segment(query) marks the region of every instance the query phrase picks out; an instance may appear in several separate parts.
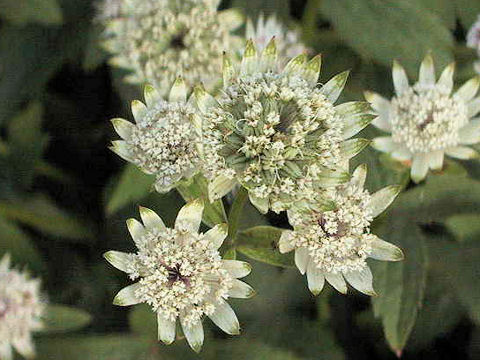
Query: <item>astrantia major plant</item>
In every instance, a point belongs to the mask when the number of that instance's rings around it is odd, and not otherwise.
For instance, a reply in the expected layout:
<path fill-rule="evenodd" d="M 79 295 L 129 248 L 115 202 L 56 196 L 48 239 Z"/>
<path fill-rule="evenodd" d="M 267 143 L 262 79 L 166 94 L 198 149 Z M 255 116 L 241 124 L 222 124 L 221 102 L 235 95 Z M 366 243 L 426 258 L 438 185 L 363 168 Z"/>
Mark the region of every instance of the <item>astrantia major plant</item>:
<path fill-rule="evenodd" d="M 248 41 L 240 67 L 236 68 L 227 56 L 224 61 L 222 94 L 216 99 L 200 88 L 195 89 L 197 104 L 203 115 L 203 126 L 204 174 L 210 180 L 209 193 L 210 200 L 220 198 L 231 190 L 238 183 L 248 190 L 250 200 L 263 214 L 270 209 L 277 212 L 288 209 L 294 204 L 301 206 L 303 200 L 316 197 L 321 188 L 338 185 L 348 180 L 347 164 L 350 159 L 364 148 L 368 142 L 363 139 L 349 139 L 366 126 L 375 117 L 368 113 L 369 105 L 363 102 L 351 102 L 334 106 L 347 80 L 348 72 L 341 73 L 322 86 L 318 86 L 321 58 L 317 56 L 308 62 L 305 53 L 295 57 L 282 70 L 278 63 L 275 39 L 271 40 L 260 55 L 252 41 Z"/>
<path fill-rule="evenodd" d="M 201 349 L 204 339 L 202 320 L 207 315 L 215 324 L 225 332 L 232 335 L 239 334 L 239 323 L 233 310 L 226 301 L 229 297 L 238 298 L 249 298 L 255 293 L 250 286 L 238 279 L 250 274 L 250 267 L 248 263 L 235 260 L 222 260 L 218 250 L 227 235 L 227 224 L 219 224 L 205 233 L 198 233 L 204 207 L 202 200 L 196 200 L 185 205 L 180 211 L 176 219 L 174 228 L 167 228 L 159 216 L 151 210 L 144 208 L 139 208 L 143 224 L 134 219 L 127 220 L 127 225 L 138 251 L 132 254 L 109 250 L 104 256 L 112 265 L 128 274 L 136 283 L 121 290 L 114 299 L 114 304 L 124 306 L 145 303 L 149 304 L 156 314 L 158 323 L 158 338 L 168 345 L 175 339 L 177 317 L 189 344 L 197 353 Z"/>
<path fill-rule="evenodd" d="M 144 0 L 140 1 L 122 0 L 120 5 L 116 4 L 117 17 L 110 17 L 105 20 L 106 31 L 104 45 L 114 56 L 111 60 L 112 64 L 133 71 L 125 80 L 134 83 L 142 84 L 150 82 L 164 94 L 177 75 L 182 75 L 189 86 L 202 81 L 208 89 L 215 88 L 218 73 L 221 67 L 221 54 L 223 50 L 233 50 L 238 48 L 239 38 L 231 33 L 243 23 L 242 16 L 234 10 L 216 11 L 219 1 L 215 0 Z"/>
<path fill-rule="evenodd" d="M 396 94 L 390 101 L 373 92 L 366 92 L 365 96 L 380 116 L 372 123 L 381 130 L 391 133 L 391 136 L 379 137 L 373 140 L 372 146 L 381 151 L 388 153 L 396 160 L 411 163 L 411 179 L 418 183 L 426 177 L 429 169 L 436 170 L 442 170 L 445 154 L 458 159 L 471 159 L 478 156 L 477 152 L 468 146 L 480 142 L 480 120 L 473 117 L 480 112 L 480 97 L 475 97 L 480 86 L 480 80 L 477 76 L 467 82 L 453 93 L 453 81 L 454 67 L 453 63 L 447 66 L 437 81 L 432 57 L 428 55 L 422 62 L 419 73 L 419 80 L 410 87 L 406 73 L 399 63 L 394 62 L 393 69 L 393 80 Z"/>
<path fill-rule="evenodd" d="M 44 313 L 45 305 L 41 298 L 40 291 L 40 281 L 37 279 L 33 279 L 26 273 L 10 268 L 10 256 L 4 255 L 0 262 L 0 359 L 5 360 L 9 360 L 13 359 L 13 349 L 26 358 L 32 358 L 35 354 L 32 336 L 33 332 L 42 329 L 42 316 Z"/>
<path fill-rule="evenodd" d="M 307 275 L 308 287 L 313 294 L 317 295 L 322 291 L 325 280 L 341 293 L 347 293 L 347 282 L 359 291 L 368 295 L 375 295 L 372 283 L 372 274 L 366 262 L 367 257 L 379 260 L 390 261 L 398 261 L 403 259 L 403 255 L 400 249 L 370 233 L 370 225 L 373 219 L 385 210 L 398 194 L 401 189 L 397 186 L 388 186 L 371 195 L 364 187 L 366 176 L 366 166 L 360 165 L 354 172 L 349 182 L 327 191 L 321 204 L 313 204 L 309 210 L 289 210 L 288 215 L 289 221 L 295 230 L 285 230 L 279 241 L 279 250 L 283 253 L 295 250 L 295 263 L 301 273 Z"/>
<path fill-rule="evenodd" d="M 156 175 L 155 189 L 161 193 L 167 192 L 177 185 L 179 181 L 189 179 L 198 171 L 200 160 L 199 153 L 200 139 L 197 122 L 200 121 L 194 107 L 187 103 L 187 89 L 182 78 L 178 78 L 171 89 L 168 100 L 164 100 L 156 89 L 151 86 L 145 86 L 145 97 L 146 105 L 137 100 L 132 102 L 132 111 L 136 124 L 120 118 L 113 119 L 112 122 L 117 132 L 123 139 L 112 142 L 111 149 L 124 159 L 136 165 L 145 173 Z"/>

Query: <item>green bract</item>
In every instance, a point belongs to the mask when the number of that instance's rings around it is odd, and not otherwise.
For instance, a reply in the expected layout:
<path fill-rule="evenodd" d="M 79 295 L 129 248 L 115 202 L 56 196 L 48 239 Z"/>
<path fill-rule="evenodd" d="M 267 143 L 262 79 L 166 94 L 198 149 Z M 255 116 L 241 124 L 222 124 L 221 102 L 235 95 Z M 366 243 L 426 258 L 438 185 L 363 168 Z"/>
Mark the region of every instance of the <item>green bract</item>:
<path fill-rule="evenodd" d="M 248 41 L 240 68 L 234 68 L 229 58 L 225 56 L 223 75 L 224 82 L 222 95 L 216 100 L 199 86 L 195 91 L 198 106 L 203 114 L 204 173 L 210 181 L 209 196 L 211 200 L 219 198 L 227 193 L 238 183 L 248 189 L 250 200 L 262 212 L 272 210 L 277 212 L 288 209 L 295 203 L 301 206 L 302 200 L 315 198 L 320 188 L 338 185 L 348 180 L 347 166 L 349 160 L 366 146 L 368 141 L 361 139 L 347 140 L 370 123 L 374 116 L 368 113 L 369 105 L 363 102 L 352 102 L 334 106 L 348 78 L 348 71 L 334 77 L 323 86 L 317 86 L 321 63 L 320 55 L 307 62 L 307 56 L 303 54 L 293 58 L 281 71 L 277 59 L 277 51 L 274 38 L 268 45 L 259 55 L 252 41 Z"/>

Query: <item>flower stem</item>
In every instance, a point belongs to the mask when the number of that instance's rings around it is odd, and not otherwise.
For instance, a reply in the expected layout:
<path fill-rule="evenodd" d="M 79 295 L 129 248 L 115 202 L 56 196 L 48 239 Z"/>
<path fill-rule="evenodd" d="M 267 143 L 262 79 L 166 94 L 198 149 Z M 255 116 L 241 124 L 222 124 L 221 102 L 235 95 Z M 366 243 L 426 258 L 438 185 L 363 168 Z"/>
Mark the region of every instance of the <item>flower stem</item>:
<path fill-rule="evenodd" d="M 228 232 L 228 237 L 230 242 L 230 246 L 234 245 L 235 240 L 238 230 L 240 218 L 245 204 L 248 198 L 248 191 L 242 186 L 238 191 L 236 196 L 233 202 L 229 213 L 228 220 L 229 229 Z"/>

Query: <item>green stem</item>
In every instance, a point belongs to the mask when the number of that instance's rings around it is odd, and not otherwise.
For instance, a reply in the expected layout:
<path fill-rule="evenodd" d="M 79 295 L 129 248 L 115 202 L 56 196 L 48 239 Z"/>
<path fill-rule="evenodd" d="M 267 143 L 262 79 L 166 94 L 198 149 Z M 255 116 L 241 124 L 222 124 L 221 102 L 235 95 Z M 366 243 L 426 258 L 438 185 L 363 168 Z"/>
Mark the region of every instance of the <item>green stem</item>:
<path fill-rule="evenodd" d="M 235 239 L 238 231 L 239 223 L 244 206 L 248 198 L 248 191 L 242 186 L 238 191 L 236 196 L 233 202 L 229 213 L 228 220 L 229 231 L 228 232 L 228 237 L 230 242 L 230 246 L 234 246 Z"/>

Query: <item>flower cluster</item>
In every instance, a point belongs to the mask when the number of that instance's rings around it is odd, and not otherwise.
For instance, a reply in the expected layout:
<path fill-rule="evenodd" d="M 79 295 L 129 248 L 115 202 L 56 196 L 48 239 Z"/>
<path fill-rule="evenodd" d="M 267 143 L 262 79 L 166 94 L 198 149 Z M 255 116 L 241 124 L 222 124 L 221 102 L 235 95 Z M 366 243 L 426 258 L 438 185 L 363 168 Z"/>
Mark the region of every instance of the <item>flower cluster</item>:
<path fill-rule="evenodd" d="M 379 115 L 372 123 L 379 129 L 391 133 L 391 136 L 381 137 L 374 139 L 372 146 L 381 151 L 390 153 L 392 157 L 398 160 L 411 162 L 411 177 L 416 182 L 422 181 L 426 176 L 429 168 L 433 170 L 443 169 L 444 154 L 461 159 L 470 159 L 477 156 L 477 152 L 465 145 L 480 143 L 480 121 L 472 118 L 480 112 L 480 97 L 475 97 L 480 84 L 480 79 L 477 77 L 470 80 L 452 94 L 453 84 L 454 63 L 447 66 L 437 82 L 432 58 L 429 54 L 421 64 L 418 82 L 410 86 L 404 69 L 395 61 L 393 68 L 393 79 L 396 95 L 390 101 L 373 92 L 368 92 L 364 95 Z"/>
<path fill-rule="evenodd" d="M 236 315 L 226 301 L 229 297 L 240 298 L 250 298 L 254 293 L 252 288 L 238 279 L 248 275 L 250 271 L 249 264 L 241 261 L 221 259 L 218 250 L 227 235 L 227 228 L 225 224 L 218 225 L 203 234 L 198 234 L 204 206 L 202 201 L 196 200 L 187 204 L 180 210 L 173 229 L 167 228 L 159 216 L 151 210 L 140 207 L 140 214 L 144 225 L 134 219 L 127 220 L 128 228 L 138 249 L 137 253 L 132 254 L 109 250 L 104 256 L 112 265 L 128 274 L 130 279 L 138 282 L 121 290 L 114 300 L 114 304 L 124 306 L 145 303 L 149 304 L 157 315 L 159 338 L 167 344 L 173 343 L 175 336 L 176 321 L 178 317 L 189 345 L 197 352 L 201 349 L 204 337 L 202 319 L 206 315 L 220 328 L 228 334 L 235 335 L 239 333 L 239 325 Z"/>
<path fill-rule="evenodd" d="M 7 254 L 0 261 L 0 359 L 5 360 L 13 359 L 13 348 L 24 357 L 31 358 L 34 354 L 34 348 L 32 340 L 32 332 L 42 329 L 42 316 L 44 312 L 44 304 L 41 299 L 40 294 L 40 281 L 35 279 L 31 279 L 27 273 L 18 271 L 14 269 L 10 269 L 10 259 Z"/>
<path fill-rule="evenodd" d="M 246 26 L 246 31 L 245 35 L 247 39 L 252 39 L 260 52 L 264 49 L 272 38 L 275 38 L 278 52 L 278 63 L 282 66 L 286 65 L 289 60 L 299 54 L 310 52 L 301 41 L 299 32 L 294 29 L 288 29 L 277 19 L 275 15 L 272 15 L 267 18 L 261 13 L 255 25 L 251 19 L 248 19 Z"/>
<path fill-rule="evenodd" d="M 295 263 L 301 273 L 307 274 L 308 286 L 313 294 L 318 295 L 322 290 L 325 280 L 342 293 L 346 293 L 347 289 L 346 282 L 350 283 L 356 289 L 368 295 L 375 295 L 372 284 L 372 274 L 366 262 L 367 256 L 378 260 L 397 261 L 403 258 L 402 250 L 382 240 L 370 233 L 369 227 L 372 220 L 387 208 L 401 190 L 396 186 L 386 187 L 371 195 L 368 191 L 363 189 L 366 176 L 366 166 L 359 166 L 354 172 L 349 182 L 326 192 L 324 202 L 316 208 L 305 211 L 292 210 L 288 212 L 289 221 L 295 230 L 287 230 L 283 232 L 279 242 L 279 250 L 283 253 L 295 250 Z"/>
<path fill-rule="evenodd" d="M 187 90 L 182 79 L 178 78 L 171 89 L 168 101 L 163 99 L 155 88 L 148 85 L 145 89 L 145 95 L 146 105 L 139 101 L 132 102 L 132 110 L 136 123 L 132 124 L 126 120 L 118 118 L 112 120 L 114 127 L 123 140 L 113 141 L 111 149 L 123 158 L 138 166 L 141 170 L 148 174 L 156 175 L 155 189 L 160 192 L 167 192 L 177 185 L 179 181 L 191 178 L 199 168 L 199 135 L 194 124 L 199 121 L 194 108 L 187 101 Z"/>
<path fill-rule="evenodd" d="M 305 54 L 295 57 L 283 69 L 279 70 L 275 38 L 259 55 L 252 41 L 248 41 L 240 69 L 236 69 L 226 56 L 223 69 L 224 86 L 222 94 L 217 100 L 198 87 L 195 92 L 198 105 L 203 114 L 203 146 L 205 162 L 204 173 L 210 181 L 209 196 L 212 201 L 228 193 L 237 182 L 248 189 L 251 202 L 263 213 L 270 209 L 277 212 L 288 209 L 295 203 L 300 204 L 302 200 L 314 197 L 320 188 L 337 185 L 348 180 L 348 174 L 345 170 L 349 160 L 367 145 L 367 141 L 360 139 L 347 140 L 366 126 L 375 117 L 367 113 L 369 106 L 362 102 L 354 102 L 334 106 L 346 82 L 348 71 L 337 75 L 321 87 L 317 87 L 321 61 L 319 55 L 308 62 Z"/>
<path fill-rule="evenodd" d="M 471 27 L 467 35 L 467 46 L 476 50 L 477 54 L 480 58 L 480 15 L 478 15 L 477 20 Z M 474 65 L 475 70 L 480 74 L 480 61 L 476 61 Z"/>
<path fill-rule="evenodd" d="M 104 21 L 106 30 L 104 45 L 115 57 L 111 59 L 111 63 L 117 66 L 132 70 L 132 74 L 127 77 L 128 81 L 140 84 L 150 82 L 161 91 L 165 91 L 180 73 L 189 85 L 202 81 L 209 88 L 213 89 L 217 78 L 216 76 L 221 66 L 221 53 L 225 50 L 236 50 L 239 46 L 239 39 L 230 33 L 242 24 L 242 16 L 233 10 L 217 12 L 218 0 L 185 0 L 181 1 L 149 0 L 138 1 L 118 0 L 105 7 L 107 14 L 111 13 L 119 15 L 114 17 L 110 16 Z"/>

